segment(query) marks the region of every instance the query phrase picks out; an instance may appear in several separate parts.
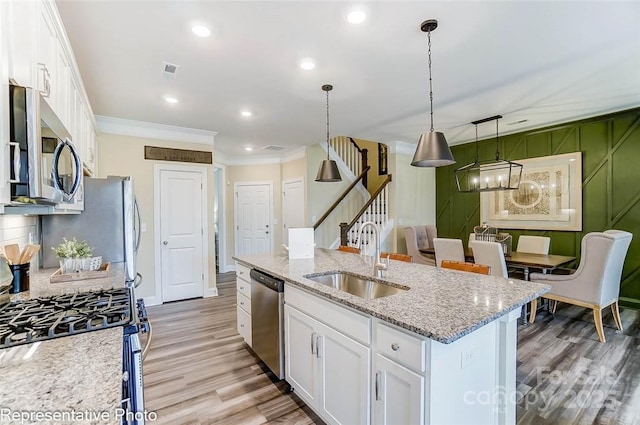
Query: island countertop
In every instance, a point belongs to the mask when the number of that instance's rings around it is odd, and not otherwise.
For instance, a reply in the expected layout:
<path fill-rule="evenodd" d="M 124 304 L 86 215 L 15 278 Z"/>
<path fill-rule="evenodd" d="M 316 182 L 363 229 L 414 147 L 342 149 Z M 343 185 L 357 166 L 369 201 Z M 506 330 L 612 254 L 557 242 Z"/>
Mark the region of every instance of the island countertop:
<path fill-rule="evenodd" d="M 410 289 L 391 296 L 369 300 L 358 297 L 332 287 L 317 283 L 304 277 L 305 275 L 345 271 L 373 279 L 371 257 L 325 249 L 316 249 L 312 259 L 290 260 L 285 252 L 232 257 L 239 262 L 331 300 L 442 343 L 451 343 L 549 291 L 551 286 L 531 282 L 437 268 L 431 266 L 392 260 L 383 280 L 393 285 Z"/>
<path fill-rule="evenodd" d="M 121 407 L 123 327 L 114 327 L 7 348 L 0 349 L 0 406 L 7 415 L 16 412 L 51 414 L 57 412 L 87 416 L 76 416 L 77 421 L 37 420 L 38 423 L 77 423 L 116 424 L 121 423 L 116 411 Z M 10 295 L 13 303 L 31 299 L 73 293 L 124 287 L 124 269 L 121 263 L 111 265 L 109 276 L 103 278 L 80 281 L 51 283 L 49 279 L 55 269 L 32 270 L 30 277 L 30 291 Z"/>

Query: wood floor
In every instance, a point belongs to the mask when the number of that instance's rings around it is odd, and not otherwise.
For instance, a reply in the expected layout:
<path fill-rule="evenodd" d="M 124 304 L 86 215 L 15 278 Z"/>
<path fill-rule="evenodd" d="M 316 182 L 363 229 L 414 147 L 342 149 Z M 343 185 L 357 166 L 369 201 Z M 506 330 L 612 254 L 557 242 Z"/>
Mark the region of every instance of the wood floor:
<path fill-rule="evenodd" d="M 149 315 L 154 327 L 153 343 L 144 365 L 145 398 L 147 409 L 159 415 L 154 424 L 323 424 L 293 393 L 287 393 L 283 382 L 273 383 L 271 373 L 265 373 L 261 362 L 252 354 L 236 331 L 236 312 L 235 276 L 231 274 L 218 275 L 219 297 L 178 302 L 149 308 Z M 517 411 L 517 424 L 522 425 L 588 425 L 640 425 L 640 312 L 627 309 L 620 311 L 625 331 L 617 333 L 610 312 L 604 316 L 606 344 L 599 344 L 591 313 L 584 309 L 561 305 L 554 316 L 544 312 L 539 313 L 535 324 L 519 328 L 517 380 L 519 401 Z"/>

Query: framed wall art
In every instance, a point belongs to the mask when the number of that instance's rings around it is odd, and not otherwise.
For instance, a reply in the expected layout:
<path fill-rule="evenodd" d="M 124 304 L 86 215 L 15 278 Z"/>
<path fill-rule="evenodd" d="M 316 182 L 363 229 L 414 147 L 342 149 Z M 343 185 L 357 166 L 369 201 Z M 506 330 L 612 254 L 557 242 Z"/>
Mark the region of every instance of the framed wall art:
<path fill-rule="evenodd" d="M 523 167 L 519 189 L 506 191 L 484 192 L 480 195 L 481 222 L 503 229 L 524 229 L 582 231 L 582 177 L 581 152 L 517 160 Z"/>

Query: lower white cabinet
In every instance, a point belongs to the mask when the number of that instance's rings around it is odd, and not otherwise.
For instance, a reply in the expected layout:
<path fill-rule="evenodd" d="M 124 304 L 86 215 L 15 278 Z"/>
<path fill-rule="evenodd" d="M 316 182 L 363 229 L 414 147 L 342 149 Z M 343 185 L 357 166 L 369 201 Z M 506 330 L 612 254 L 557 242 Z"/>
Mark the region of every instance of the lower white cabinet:
<path fill-rule="evenodd" d="M 242 264 L 236 262 L 236 276 L 237 298 L 237 331 L 243 338 L 250 347 L 252 346 L 251 308 L 251 286 L 249 273 L 250 269 Z"/>
<path fill-rule="evenodd" d="M 302 399 L 328 423 L 345 425 L 368 424 L 370 407 L 370 348 L 352 339 L 289 305 L 285 305 L 285 322 L 286 378 L 298 396 Z"/>
<path fill-rule="evenodd" d="M 382 425 L 395 425 L 399 424 L 410 425 L 424 423 L 424 390 L 425 386 L 424 377 L 377 353 L 374 359 L 374 394 L 373 419 L 372 423 Z"/>

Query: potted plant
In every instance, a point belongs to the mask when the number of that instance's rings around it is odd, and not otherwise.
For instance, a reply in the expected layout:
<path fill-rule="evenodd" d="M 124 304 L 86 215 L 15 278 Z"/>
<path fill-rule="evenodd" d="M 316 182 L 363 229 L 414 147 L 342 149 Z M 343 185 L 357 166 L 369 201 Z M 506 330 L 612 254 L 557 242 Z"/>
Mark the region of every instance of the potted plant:
<path fill-rule="evenodd" d="M 64 238 L 62 243 L 56 247 L 52 247 L 56 255 L 60 260 L 60 268 L 63 273 L 70 273 L 84 270 L 84 260 L 92 258 L 92 249 L 86 241 L 79 241 L 74 237 L 71 241 Z"/>

